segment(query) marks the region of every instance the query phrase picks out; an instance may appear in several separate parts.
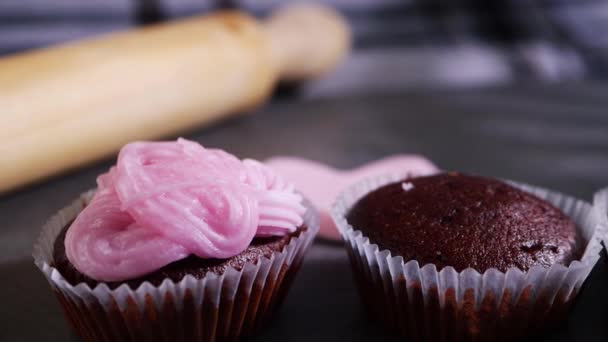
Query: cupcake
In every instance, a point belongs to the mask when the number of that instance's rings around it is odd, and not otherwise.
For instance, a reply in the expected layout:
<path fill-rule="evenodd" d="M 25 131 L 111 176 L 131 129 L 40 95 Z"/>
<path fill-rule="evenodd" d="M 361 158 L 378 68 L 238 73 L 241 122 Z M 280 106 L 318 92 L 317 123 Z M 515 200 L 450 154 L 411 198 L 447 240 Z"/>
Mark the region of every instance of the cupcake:
<path fill-rule="evenodd" d="M 195 142 L 180 139 L 175 142 L 137 142 L 126 145 L 119 153 L 117 164 L 97 179 L 97 190 L 86 193 L 51 219 L 44 227 L 34 250 L 35 261 L 49 282 L 75 332 L 87 341 L 155 340 L 170 341 L 225 341 L 255 334 L 264 326 L 283 299 L 319 226 L 314 208 L 295 191 L 294 187 L 262 163 L 252 160 L 240 160 L 224 151 L 204 148 Z"/>
<path fill-rule="evenodd" d="M 442 173 L 434 175 L 407 179 L 393 176 L 381 177 L 359 183 L 341 194 L 333 209 L 333 217 L 345 241 L 362 301 L 372 317 L 413 340 L 433 341 L 446 340 L 511 340 L 531 335 L 564 318 L 584 281 L 599 258 L 599 222 L 590 204 L 556 193 L 526 185 L 455 173 Z"/>
<path fill-rule="evenodd" d="M 599 215 L 602 222 L 602 228 L 603 232 L 602 236 L 604 243 L 604 247 L 608 248 L 608 188 L 604 188 L 596 193 L 594 196 L 594 206 L 597 210 Z"/>

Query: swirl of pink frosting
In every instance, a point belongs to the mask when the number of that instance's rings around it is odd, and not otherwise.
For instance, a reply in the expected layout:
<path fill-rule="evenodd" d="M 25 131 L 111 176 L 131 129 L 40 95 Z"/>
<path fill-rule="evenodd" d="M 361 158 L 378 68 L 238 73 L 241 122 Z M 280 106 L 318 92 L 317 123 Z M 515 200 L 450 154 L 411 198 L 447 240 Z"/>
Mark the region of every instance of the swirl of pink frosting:
<path fill-rule="evenodd" d="M 76 269 L 94 279 L 102 281 L 120 281 L 144 275 L 192 254 L 202 258 L 228 258 L 238 254 L 248 247 L 254 236 L 282 235 L 295 231 L 303 222 L 302 216 L 305 211 L 301 196 L 295 192 L 294 187 L 264 164 L 248 159 L 242 161 L 222 150 L 206 149 L 197 143 L 179 138 L 176 142 L 137 142 L 126 145 L 120 152 L 117 163 L 109 172 L 98 177 L 98 189 L 90 204 L 81 212 L 68 230 L 65 240 L 66 255 Z"/>

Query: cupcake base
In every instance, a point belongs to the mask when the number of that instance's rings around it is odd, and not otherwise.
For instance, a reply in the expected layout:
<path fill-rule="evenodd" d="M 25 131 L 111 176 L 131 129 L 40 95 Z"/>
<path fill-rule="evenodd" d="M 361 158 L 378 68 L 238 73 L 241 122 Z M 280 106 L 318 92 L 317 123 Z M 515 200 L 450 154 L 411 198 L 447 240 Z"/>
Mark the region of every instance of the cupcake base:
<path fill-rule="evenodd" d="M 523 290 L 515 302 L 513 292 L 508 290 L 498 295 L 493 292 L 485 293 L 482 298 L 477 298 L 476 289 L 467 289 L 460 299 L 455 288 L 449 288 L 442 292 L 436 285 L 425 289 L 421 283 L 407 281 L 405 277 L 396 278 L 388 293 L 375 282 L 365 277 L 357 276 L 356 281 L 361 298 L 370 319 L 409 340 L 416 341 L 511 341 L 530 336 L 533 331 L 539 332 L 561 322 L 569 310 L 576 296 L 576 290 L 567 295 L 560 292 L 552 299 L 548 296 L 534 299 L 534 289 L 530 286 Z M 355 274 L 363 274 L 366 270 L 355 267 Z"/>
<path fill-rule="evenodd" d="M 54 243 L 63 229 L 84 207 L 91 196 L 91 191 L 56 215 L 45 226 L 34 250 L 35 262 L 45 275 L 58 299 L 71 326 L 85 341 L 228 341 L 255 334 L 265 326 L 284 298 L 319 227 L 316 212 L 309 202 L 304 202 L 308 210 L 303 220 L 307 229 L 295 236 L 279 251 L 273 252 L 270 257 L 262 256 L 255 262 L 246 262 L 240 270 L 230 266 L 221 274 L 209 272 L 199 279 L 188 274 L 178 283 L 168 278 L 156 285 L 146 281 L 133 290 L 127 283 L 112 288 L 103 282 L 92 287 L 85 282 L 73 285 L 64 278 L 53 262 Z"/>
<path fill-rule="evenodd" d="M 347 190 L 341 195 L 333 209 L 334 219 L 344 239 L 362 301 L 372 317 L 412 340 L 421 341 L 505 341 L 535 334 L 555 322 L 563 321 L 580 288 L 598 259 L 601 248 L 598 215 L 594 215 L 590 204 L 557 193 L 521 184 L 511 184 L 546 200 L 564 211 L 578 226 L 578 235 L 584 245 L 584 252 L 580 261 L 574 261 L 568 266 L 556 264 L 549 268 L 536 266 L 525 272 L 513 267 L 504 272 L 491 268 L 482 274 L 470 268 L 458 273 L 453 267 L 445 267 L 439 271 L 433 263 L 420 267 L 416 260 L 405 260 L 400 256 L 392 256 L 388 250 L 381 250 L 347 222 L 345 217 L 354 204 L 364 195 L 383 185 L 403 179 L 397 175 L 372 179 L 358 184 Z"/>

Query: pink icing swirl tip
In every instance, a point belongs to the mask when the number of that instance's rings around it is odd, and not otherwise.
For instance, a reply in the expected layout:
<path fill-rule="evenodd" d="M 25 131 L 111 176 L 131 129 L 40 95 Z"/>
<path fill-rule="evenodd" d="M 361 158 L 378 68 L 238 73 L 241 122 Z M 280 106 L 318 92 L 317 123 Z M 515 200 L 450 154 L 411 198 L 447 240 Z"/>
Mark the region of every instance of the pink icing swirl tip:
<path fill-rule="evenodd" d="M 81 212 L 68 230 L 65 241 L 67 257 L 78 270 L 94 279 L 102 281 L 120 281 L 144 275 L 192 254 L 202 258 L 228 258 L 243 252 L 255 236 L 283 235 L 295 231 L 302 223 L 305 210 L 301 197 L 288 182 L 264 164 L 248 159 L 242 161 L 222 150 L 206 149 L 197 143 L 179 138 L 176 142 L 134 142 L 123 147 L 119 154 L 117 165 L 97 178 L 98 189 L 90 204 Z"/>

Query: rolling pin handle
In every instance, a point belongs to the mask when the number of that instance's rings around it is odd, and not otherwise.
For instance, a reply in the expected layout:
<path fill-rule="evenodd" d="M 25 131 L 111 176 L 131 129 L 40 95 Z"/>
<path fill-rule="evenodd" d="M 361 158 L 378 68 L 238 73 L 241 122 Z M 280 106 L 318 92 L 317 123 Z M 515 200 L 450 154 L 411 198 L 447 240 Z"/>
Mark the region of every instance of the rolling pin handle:
<path fill-rule="evenodd" d="M 344 17 L 335 10 L 317 5 L 305 4 L 300 4 L 279 9 L 268 19 L 263 24 L 277 65 L 279 69 L 279 78 L 284 81 L 298 81 L 317 78 L 328 72 L 344 59 L 350 49 L 351 41 L 350 29 Z"/>

